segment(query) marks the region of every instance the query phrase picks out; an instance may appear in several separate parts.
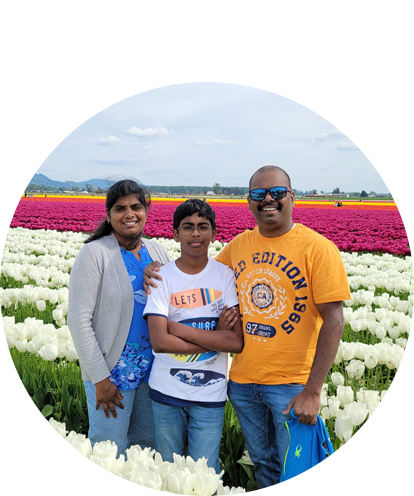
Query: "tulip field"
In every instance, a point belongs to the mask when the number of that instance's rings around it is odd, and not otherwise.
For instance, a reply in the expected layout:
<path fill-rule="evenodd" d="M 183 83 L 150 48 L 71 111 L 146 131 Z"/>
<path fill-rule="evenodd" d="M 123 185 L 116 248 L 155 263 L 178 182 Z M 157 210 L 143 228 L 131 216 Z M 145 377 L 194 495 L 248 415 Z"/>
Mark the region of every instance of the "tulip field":
<path fill-rule="evenodd" d="M 196 461 L 177 456 L 172 465 L 164 461 L 149 446 L 145 451 L 132 447 L 125 457 L 116 458 L 116 449 L 109 443 L 98 443 L 92 448 L 87 437 L 88 423 L 85 398 L 76 351 L 66 322 L 68 305 L 68 287 L 71 268 L 87 235 L 105 215 L 104 199 L 57 198 L 22 198 L 14 215 L 5 244 L 1 268 L 0 295 L 3 325 L 12 357 L 20 377 L 37 407 L 66 440 L 90 459 L 119 476 L 145 486 L 181 494 L 229 494 L 255 488 L 254 474 L 235 413 L 228 402 L 220 456 L 223 473 L 222 479 L 205 465 L 204 459 Z M 313 202 L 297 201 L 293 213 L 294 221 L 302 223 L 333 241 L 340 249 L 353 299 L 344 302 L 345 329 L 336 358 L 322 391 L 320 415 L 324 420 L 336 450 L 349 440 L 372 415 L 389 388 L 402 360 L 410 331 L 414 300 L 414 279 L 411 253 L 405 229 L 397 208 L 393 202 L 343 202 L 343 207 L 337 208 L 330 202 Z M 254 227 L 255 221 L 245 201 L 210 201 L 216 213 L 217 238 L 208 251 L 213 258 L 236 234 Z M 180 246 L 172 240 L 172 213 L 182 199 L 154 199 L 150 208 L 144 234 L 165 245 L 172 259 L 180 256 Z"/>

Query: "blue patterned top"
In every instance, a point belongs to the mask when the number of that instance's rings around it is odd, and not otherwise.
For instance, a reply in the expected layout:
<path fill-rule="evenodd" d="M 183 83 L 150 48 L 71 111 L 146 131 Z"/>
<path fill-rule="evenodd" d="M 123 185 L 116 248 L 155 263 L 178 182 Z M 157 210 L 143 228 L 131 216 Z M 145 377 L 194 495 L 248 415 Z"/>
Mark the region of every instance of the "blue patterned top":
<path fill-rule="evenodd" d="M 132 253 L 121 248 L 121 253 L 133 287 L 134 293 L 134 308 L 132 320 L 128 336 L 123 351 L 117 364 L 111 372 L 110 379 L 120 390 L 129 390 L 137 388 L 143 381 L 148 382 L 149 375 L 153 360 L 152 348 L 150 342 L 147 321 L 142 317 L 146 302 L 145 292 L 143 288 L 143 270 L 152 260 L 146 248 L 143 244 L 139 252 L 140 258 L 140 262 Z"/>

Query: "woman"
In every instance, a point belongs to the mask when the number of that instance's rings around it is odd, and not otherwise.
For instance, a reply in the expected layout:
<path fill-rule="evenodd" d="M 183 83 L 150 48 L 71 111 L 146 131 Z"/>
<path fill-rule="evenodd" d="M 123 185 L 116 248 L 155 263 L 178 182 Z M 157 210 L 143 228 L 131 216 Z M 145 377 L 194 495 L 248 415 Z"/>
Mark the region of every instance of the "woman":
<path fill-rule="evenodd" d="M 79 358 L 86 393 L 90 426 L 88 436 L 93 443 L 110 439 L 117 444 L 119 456 L 131 445 L 139 444 L 142 448 L 153 446 L 151 405 L 148 393 L 148 380 L 153 358 L 147 324 L 142 315 L 146 302 L 143 286 L 143 270 L 148 263 L 157 260 L 164 264 L 169 262 L 168 252 L 160 245 L 142 238 L 142 233 L 145 226 L 150 198 L 148 192 L 134 181 L 123 180 L 112 185 L 108 191 L 106 201 L 106 218 L 86 241 L 74 263 L 70 277 L 68 323 Z"/>

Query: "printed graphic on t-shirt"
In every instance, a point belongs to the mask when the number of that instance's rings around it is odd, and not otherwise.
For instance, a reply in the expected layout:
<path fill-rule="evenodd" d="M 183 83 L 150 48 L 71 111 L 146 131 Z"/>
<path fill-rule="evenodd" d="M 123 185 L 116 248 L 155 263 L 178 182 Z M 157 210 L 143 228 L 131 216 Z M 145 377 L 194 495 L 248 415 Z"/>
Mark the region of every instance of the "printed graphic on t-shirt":
<path fill-rule="evenodd" d="M 209 305 L 215 306 L 216 313 L 221 312 L 223 305 L 222 299 L 217 301 L 223 293 L 217 290 L 206 288 L 197 288 L 183 291 L 172 294 L 170 299 L 171 305 L 177 308 L 198 308 Z M 208 317 L 199 317 L 190 319 L 177 320 L 177 322 L 194 328 L 213 331 L 217 326 L 218 318 Z M 216 351 L 212 351 L 203 353 L 187 355 L 183 354 L 171 354 L 172 357 L 182 362 L 194 362 L 206 360 L 216 355 Z"/>
<path fill-rule="evenodd" d="M 212 385 L 222 381 L 226 379 L 224 375 L 214 371 L 208 370 L 189 370 L 172 368 L 169 373 L 176 379 L 190 386 L 197 387 L 203 387 Z"/>
<path fill-rule="evenodd" d="M 249 264 L 244 259 L 239 262 L 235 271 L 235 276 L 238 281 L 240 300 L 246 320 L 245 333 L 265 338 L 263 341 L 276 335 L 276 328 L 273 323 L 277 322 L 287 335 L 294 331 L 296 326 L 300 321 L 306 309 L 306 303 L 298 300 L 306 300 L 307 296 L 302 297 L 298 296 L 293 304 L 293 312 L 287 310 L 288 301 L 287 280 L 291 283 L 295 291 L 307 288 L 306 280 L 301 274 L 301 270 L 284 256 L 273 252 L 252 253 L 252 259 Z M 248 266 L 253 267 L 249 271 Z"/>
<path fill-rule="evenodd" d="M 171 295 L 171 305 L 177 308 L 196 308 L 205 306 L 216 301 L 223 293 L 215 289 L 203 288 L 197 288 L 179 292 Z"/>
<path fill-rule="evenodd" d="M 164 316 L 169 320 L 193 328 L 195 333 L 217 332 L 218 322 L 224 306 L 232 307 L 239 304 L 232 270 L 210 258 L 202 273 L 188 275 L 180 271 L 174 262 L 165 265 L 159 270 L 162 277 L 157 290 L 150 293 L 144 315 Z M 228 354 L 214 351 L 206 351 L 205 353 L 179 354 L 154 352 L 154 361 L 149 380 L 152 400 L 172 406 L 182 406 L 181 401 L 191 404 L 205 404 L 223 406 L 226 400 L 227 384 Z"/>

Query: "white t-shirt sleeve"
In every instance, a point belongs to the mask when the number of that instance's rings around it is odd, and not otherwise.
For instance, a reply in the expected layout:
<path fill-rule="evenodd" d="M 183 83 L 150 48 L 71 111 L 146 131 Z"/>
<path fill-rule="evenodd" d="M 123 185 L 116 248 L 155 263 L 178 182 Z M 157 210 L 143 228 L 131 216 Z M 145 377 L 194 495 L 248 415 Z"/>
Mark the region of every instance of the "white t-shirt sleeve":
<path fill-rule="evenodd" d="M 230 308 L 240 304 L 239 303 L 236 286 L 233 271 L 228 267 L 224 265 L 224 273 L 223 275 L 225 292 L 224 293 L 224 301 L 226 305 Z"/>
<path fill-rule="evenodd" d="M 151 293 L 148 297 L 146 305 L 143 313 L 143 317 L 150 315 L 157 315 L 167 317 L 168 319 L 169 311 L 170 296 L 167 292 L 166 288 L 167 284 L 165 278 L 165 274 L 161 274 L 163 280 L 157 282 L 157 288 L 151 288 Z"/>

